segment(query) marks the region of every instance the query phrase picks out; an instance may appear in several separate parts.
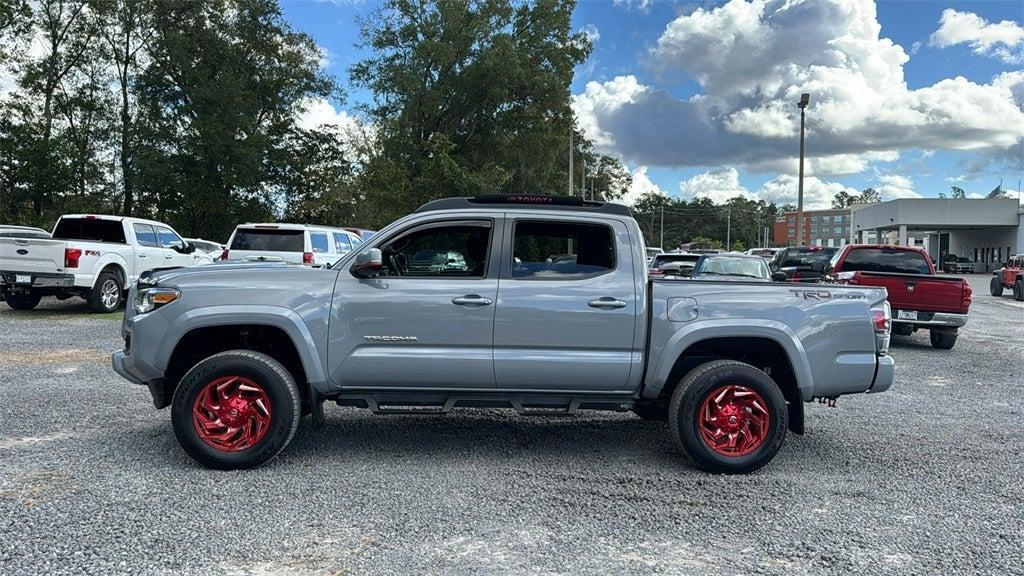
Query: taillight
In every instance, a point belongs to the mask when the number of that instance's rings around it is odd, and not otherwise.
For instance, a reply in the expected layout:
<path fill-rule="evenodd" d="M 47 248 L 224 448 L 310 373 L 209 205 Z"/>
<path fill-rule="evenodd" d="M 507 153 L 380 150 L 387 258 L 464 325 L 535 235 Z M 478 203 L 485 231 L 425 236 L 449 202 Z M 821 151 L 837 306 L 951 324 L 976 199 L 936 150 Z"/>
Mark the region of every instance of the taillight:
<path fill-rule="evenodd" d="M 229 250 L 226 249 L 222 251 L 222 252 L 219 259 L 225 261 L 229 260 Z"/>
<path fill-rule="evenodd" d="M 962 293 L 961 308 L 966 312 L 970 306 L 972 302 L 972 289 L 965 279 L 962 285 Z"/>
<path fill-rule="evenodd" d="M 855 271 L 853 272 L 840 272 L 836 274 L 836 278 L 840 283 L 852 285 L 861 285 L 861 271 Z"/>
<path fill-rule="evenodd" d="M 66 248 L 64 254 L 64 268 L 78 268 L 82 250 L 75 248 Z"/>
<path fill-rule="evenodd" d="M 876 352 L 883 355 L 887 353 L 889 348 L 891 336 L 891 308 L 887 300 L 881 306 L 871 307 L 870 312 L 875 336 Z"/>
<path fill-rule="evenodd" d="M 659 275 L 663 274 L 663 271 L 659 268 L 653 268 L 649 270 L 649 274 L 652 275 Z"/>
<path fill-rule="evenodd" d="M 303 255 L 303 263 L 306 264 L 313 264 L 314 260 L 312 252 L 304 252 Z"/>

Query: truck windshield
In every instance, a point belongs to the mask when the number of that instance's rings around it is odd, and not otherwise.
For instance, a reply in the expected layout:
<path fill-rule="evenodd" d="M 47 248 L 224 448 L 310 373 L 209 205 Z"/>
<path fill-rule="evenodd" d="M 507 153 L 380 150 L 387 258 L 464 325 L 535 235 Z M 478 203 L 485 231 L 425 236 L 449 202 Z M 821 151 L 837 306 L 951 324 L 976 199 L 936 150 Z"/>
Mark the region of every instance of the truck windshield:
<path fill-rule="evenodd" d="M 930 270 L 923 254 L 915 250 L 906 250 L 890 248 L 858 248 L 850 250 L 842 264 L 842 271 L 886 272 L 891 273 L 918 274 L 929 274 Z"/>
<path fill-rule="evenodd" d="M 64 240 L 81 240 L 125 244 L 126 240 L 123 226 L 121 221 L 96 218 L 61 218 L 54 230 L 53 239 Z"/>
<path fill-rule="evenodd" d="M 236 230 L 229 249 L 233 250 L 270 251 L 279 252 L 304 252 L 304 231 L 300 229 L 262 229 L 240 228 Z"/>

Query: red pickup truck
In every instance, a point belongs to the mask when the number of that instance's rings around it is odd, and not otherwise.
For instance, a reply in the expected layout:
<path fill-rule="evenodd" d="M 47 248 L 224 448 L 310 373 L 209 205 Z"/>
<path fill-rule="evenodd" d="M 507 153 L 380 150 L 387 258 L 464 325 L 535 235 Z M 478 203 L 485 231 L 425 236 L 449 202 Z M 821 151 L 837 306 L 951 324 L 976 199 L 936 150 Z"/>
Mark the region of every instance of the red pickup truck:
<path fill-rule="evenodd" d="M 827 281 L 847 284 L 883 287 L 887 289 L 889 302 L 892 309 L 892 333 L 900 335 L 909 335 L 919 329 L 929 329 L 931 345 L 936 348 L 952 349 L 958 336 L 958 328 L 965 325 L 973 291 L 966 279 L 961 277 L 936 275 L 933 263 L 924 250 L 912 247 L 887 245 L 851 245 L 845 246 L 834 255 L 826 271 Z"/>

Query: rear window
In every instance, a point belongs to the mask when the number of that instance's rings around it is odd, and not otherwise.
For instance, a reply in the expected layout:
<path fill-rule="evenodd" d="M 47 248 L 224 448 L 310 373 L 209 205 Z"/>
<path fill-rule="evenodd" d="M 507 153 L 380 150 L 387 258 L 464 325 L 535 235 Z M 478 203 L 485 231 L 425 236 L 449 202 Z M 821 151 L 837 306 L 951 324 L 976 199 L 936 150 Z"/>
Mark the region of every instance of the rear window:
<path fill-rule="evenodd" d="M 110 220 L 94 218 L 62 218 L 58 223 L 53 234 L 53 239 L 66 240 L 81 240 L 125 244 L 126 240 L 122 223 L 118 220 Z"/>
<path fill-rule="evenodd" d="M 917 251 L 888 248 L 859 248 L 850 250 L 842 265 L 842 271 L 882 272 L 912 274 L 929 274 L 930 270 L 923 254 Z"/>
<path fill-rule="evenodd" d="M 818 262 L 823 266 L 827 265 L 832 257 L 837 252 L 837 248 L 824 248 L 820 249 L 790 249 L 785 251 L 782 255 L 777 265 L 779 267 L 811 267 Z"/>
<path fill-rule="evenodd" d="M 700 257 L 700 255 L 667 255 L 663 254 L 655 257 L 650 267 L 658 267 L 668 263 L 684 262 L 691 263 L 695 263 Z"/>
<path fill-rule="evenodd" d="M 270 251 L 279 252 L 304 252 L 304 231 L 289 229 L 262 229 L 238 228 L 230 244 L 230 250 Z"/>

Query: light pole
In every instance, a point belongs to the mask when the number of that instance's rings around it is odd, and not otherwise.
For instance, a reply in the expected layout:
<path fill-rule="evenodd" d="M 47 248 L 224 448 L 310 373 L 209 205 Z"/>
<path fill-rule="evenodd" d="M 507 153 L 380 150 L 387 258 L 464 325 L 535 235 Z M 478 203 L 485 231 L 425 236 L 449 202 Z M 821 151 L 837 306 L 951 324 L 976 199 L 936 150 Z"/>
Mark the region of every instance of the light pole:
<path fill-rule="evenodd" d="M 804 245 L 804 217 L 803 213 L 804 197 L 804 144 L 805 122 L 805 109 L 809 102 L 809 93 L 803 93 L 798 104 L 800 111 L 800 146 L 799 169 L 798 192 L 797 234 L 797 245 Z"/>

